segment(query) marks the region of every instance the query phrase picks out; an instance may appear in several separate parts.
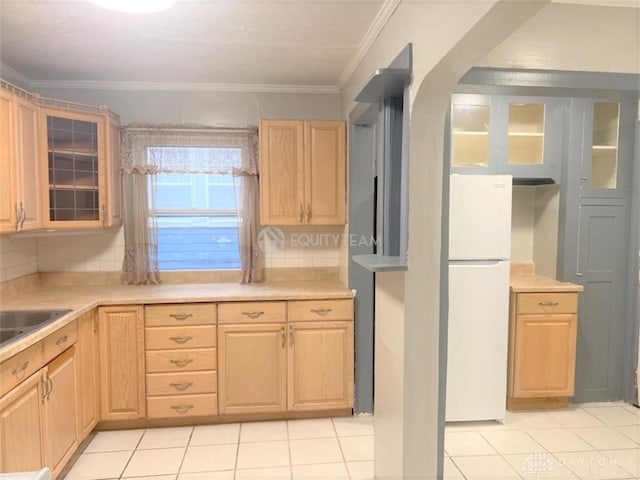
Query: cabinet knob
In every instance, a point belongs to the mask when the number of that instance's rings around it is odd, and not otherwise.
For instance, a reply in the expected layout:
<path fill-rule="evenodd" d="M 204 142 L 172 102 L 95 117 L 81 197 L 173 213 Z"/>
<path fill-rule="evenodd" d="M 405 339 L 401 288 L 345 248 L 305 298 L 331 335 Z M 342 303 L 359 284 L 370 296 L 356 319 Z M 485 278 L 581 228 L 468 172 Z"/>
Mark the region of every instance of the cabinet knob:
<path fill-rule="evenodd" d="M 174 320 L 182 321 L 192 317 L 192 314 L 182 313 L 178 313 L 176 314 L 169 314 L 169 317 L 176 319 Z"/>
<path fill-rule="evenodd" d="M 312 213 L 311 208 L 311 204 L 309 203 L 307 203 L 307 207 L 306 212 L 307 217 L 306 219 L 307 223 L 309 223 L 311 218 Z"/>
<path fill-rule="evenodd" d="M 303 223 L 304 221 L 304 208 L 302 203 L 301 202 L 299 209 L 299 223 Z"/>
<path fill-rule="evenodd" d="M 64 336 L 60 338 L 56 341 L 56 345 L 59 346 L 67 342 L 69 336 L 65 335 Z"/>
<path fill-rule="evenodd" d="M 13 369 L 12 372 L 13 375 L 17 375 L 22 372 L 28 367 L 29 363 L 29 361 L 24 361 L 20 366 Z"/>
<path fill-rule="evenodd" d="M 310 311 L 318 315 L 323 316 L 324 316 L 331 312 L 333 310 L 330 308 L 325 308 L 323 309 L 310 309 Z"/>
<path fill-rule="evenodd" d="M 263 315 L 265 313 L 262 311 L 252 311 L 250 312 L 242 312 L 242 315 L 244 315 L 252 319 L 255 319 Z"/>

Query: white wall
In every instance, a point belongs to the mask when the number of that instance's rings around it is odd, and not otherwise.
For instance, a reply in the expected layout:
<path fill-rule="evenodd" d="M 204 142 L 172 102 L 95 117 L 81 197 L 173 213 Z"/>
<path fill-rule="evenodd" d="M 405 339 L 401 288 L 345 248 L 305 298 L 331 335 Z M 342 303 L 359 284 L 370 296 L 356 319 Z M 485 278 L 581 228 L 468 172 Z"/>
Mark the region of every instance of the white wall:
<path fill-rule="evenodd" d="M 547 69 L 628 73 L 640 73 L 640 14 L 638 9 L 616 7 L 594 6 L 553 3 L 547 6 L 498 46 L 477 65 L 483 66 L 540 69 Z"/>
<path fill-rule="evenodd" d="M 512 194 L 512 213 L 511 236 L 511 262 L 533 262 L 534 231 L 534 216 L 535 194 L 535 187 L 525 186 L 514 186 Z"/>

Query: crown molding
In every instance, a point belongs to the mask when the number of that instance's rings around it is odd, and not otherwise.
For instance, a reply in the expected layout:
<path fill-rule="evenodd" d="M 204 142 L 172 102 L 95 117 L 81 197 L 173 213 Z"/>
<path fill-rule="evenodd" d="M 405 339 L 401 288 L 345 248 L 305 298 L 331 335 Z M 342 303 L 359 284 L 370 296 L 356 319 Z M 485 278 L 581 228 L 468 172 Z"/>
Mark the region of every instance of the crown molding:
<path fill-rule="evenodd" d="M 383 4 L 364 36 L 358 48 L 349 60 L 338 78 L 337 86 L 341 91 L 351 76 L 355 71 L 357 67 L 373 44 L 376 39 L 401 2 L 401 0 L 385 0 Z"/>
<path fill-rule="evenodd" d="M 173 91 L 214 92 L 245 93 L 286 93 L 319 94 L 336 94 L 341 93 L 336 86 L 314 85 L 261 84 L 235 84 L 201 83 L 157 82 L 109 81 L 37 80 L 33 80 L 30 85 L 35 89 L 78 89 L 124 91 Z"/>
<path fill-rule="evenodd" d="M 31 79 L 19 72 L 3 63 L 0 63 L 0 77 L 6 81 L 13 84 L 26 90 L 32 90 L 32 83 Z"/>

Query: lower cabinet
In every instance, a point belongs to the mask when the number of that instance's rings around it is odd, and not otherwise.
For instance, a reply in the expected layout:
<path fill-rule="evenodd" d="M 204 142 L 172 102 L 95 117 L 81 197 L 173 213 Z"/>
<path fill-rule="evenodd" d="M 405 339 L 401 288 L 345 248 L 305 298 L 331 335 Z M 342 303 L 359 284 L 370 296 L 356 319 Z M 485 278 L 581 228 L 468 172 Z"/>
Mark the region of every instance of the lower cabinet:
<path fill-rule="evenodd" d="M 54 477 L 59 474 L 78 446 L 77 426 L 76 395 L 75 345 L 70 347 L 45 367 L 44 378 L 44 383 L 46 387 L 43 404 L 44 446 L 46 465 L 52 470 Z"/>
<path fill-rule="evenodd" d="M 41 407 L 44 395 L 43 371 L 40 370 L 0 399 L 0 473 L 4 473 L 39 470 L 45 465 L 43 443 L 44 433 L 44 426 L 41 420 Z"/>
<path fill-rule="evenodd" d="M 146 414 L 145 391 L 145 381 L 144 319 L 142 306 L 129 306 L 111 306 L 99 308 L 100 395 L 101 405 L 100 414 L 101 420 L 125 420 L 143 418 Z"/>
<path fill-rule="evenodd" d="M 283 302 L 220 304 L 218 333 L 219 399 L 220 414 L 229 414 L 335 410 L 352 408 L 353 402 L 353 300 L 322 300 L 318 301 L 295 301 Z"/>
<path fill-rule="evenodd" d="M 538 293 L 512 293 L 510 311 L 508 378 L 508 394 L 507 405 L 509 409 L 540 407 L 557 407 L 567 403 L 567 398 L 573 395 L 574 391 L 577 321 L 577 292 L 562 293 L 548 292 Z"/>
<path fill-rule="evenodd" d="M 219 344 L 218 348 L 219 360 L 219 410 L 221 414 L 284 412 L 286 410 L 287 378 L 286 368 L 287 362 L 286 337 L 286 323 L 268 324 L 249 324 L 219 325 L 218 330 Z"/>
<path fill-rule="evenodd" d="M 298 322 L 289 324 L 288 375 L 288 410 L 293 411 L 324 410 L 350 408 L 353 403 L 354 368 L 353 355 L 354 327 L 352 321 L 328 321 L 326 322 Z"/>
<path fill-rule="evenodd" d="M 78 396 L 78 424 L 79 442 L 89 435 L 99 420 L 100 414 L 99 381 L 99 344 L 97 311 L 91 311 L 78 318 L 77 322 L 76 365 Z"/>
<path fill-rule="evenodd" d="M 41 368 L 0 399 L 0 473 L 31 471 L 47 467 L 51 468 L 54 478 L 58 476 L 78 446 L 76 354 L 75 346 L 71 345 L 47 364 Z"/>

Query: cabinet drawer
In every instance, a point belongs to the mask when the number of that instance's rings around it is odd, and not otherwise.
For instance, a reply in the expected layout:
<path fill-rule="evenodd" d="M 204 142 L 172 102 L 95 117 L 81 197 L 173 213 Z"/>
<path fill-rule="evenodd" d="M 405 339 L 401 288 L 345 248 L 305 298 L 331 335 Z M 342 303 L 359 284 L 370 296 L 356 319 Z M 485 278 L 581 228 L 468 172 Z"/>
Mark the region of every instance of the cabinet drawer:
<path fill-rule="evenodd" d="M 205 349 L 166 350 L 158 351 L 150 351 L 146 353 L 146 369 L 147 373 L 187 371 L 215 370 L 217 364 L 215 347 Z"/>
<path fill-rule="evenodd" d="M 217 415 L 217 394 L 202 394 L 200 395 L 182 395 L 151 397 L 147 398 L 147 418 L 166 418 L 189 417 Z"/>
<path fill-rule="evenodd" d="M 30 376 L 42 367 L 44 363 L 43 348 L 43 343 L 40 342 L 9 358 L 0 364 L 0 397 L 1 397 Z"/>
<path fill-rule="evenodd" d="M 217 393 L 217 371 L 200 371 L 200 372 L 166 373 L 146 374 L 146 390 L 147 396 L 174 395 L 213 393 Z"/>
<path fill-rule="evenodd" d="M 216 347 L 216 327 L 211 325 L 204 326 L 166 327 L 145 328 L 145 341 L 147 350 L 167 349 L 183 349 L 212 347 Z"/>
<path fill-rule="evenodd" d="M 72 345 L 76 343 L 77 335 L 77 322 L 73 320 L 73 322 L 46 337 L 43 342 L 44 346 L 44 361 L 47 363 Z"/>
<path fill-rule="evenodd" d="M 237 303 L 227 303 L 219 304 L 219 323 L 277 323 L 284 322 L 286 318 L 286 302 L 239 302 Z"/>
<path fill-rule="evenodd" d="M 519 293 L 517 296 L 517 314 L 546 314 L 577 313 L 577 303 L 578 305 L 577 293 Z"/>
<path fill-rule="evenodd" d="M 292 301 L 288 303 L 288 321 L 292 322 L 297 321 L 311 321 L 334 320 L 352 320 L 354 315 L 353 310 L 353 299 L 345 299 L 343 300 L 322 300 L 300 301 Z"/>
<path fill-rule="evenodd" d="M 154 326 L 170 326 L 193 325 L 214 325 L 216 322 L 216 304 L 168 304 L 166 305 L 150 305 L 145 307 L 145 326 L 149 327 Z"/>

